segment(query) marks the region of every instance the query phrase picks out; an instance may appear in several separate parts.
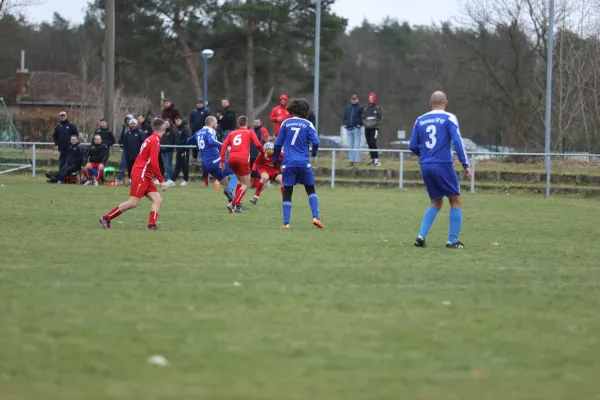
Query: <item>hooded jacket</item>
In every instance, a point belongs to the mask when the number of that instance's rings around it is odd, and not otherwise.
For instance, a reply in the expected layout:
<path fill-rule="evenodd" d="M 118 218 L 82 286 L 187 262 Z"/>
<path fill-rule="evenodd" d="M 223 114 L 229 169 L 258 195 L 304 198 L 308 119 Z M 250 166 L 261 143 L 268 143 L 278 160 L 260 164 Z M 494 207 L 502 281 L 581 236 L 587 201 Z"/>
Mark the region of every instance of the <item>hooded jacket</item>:
<path fill-rule="evenodd" d="M 283 121 L 290 118 L 291 116 L 287 110 L 288 96 L 284 94 L 282 94 L 279 99 L 279 104 L 273 108 L 269 118 L 275 125 L 274 136 L 277 136 Z M 282 106 L 281 103 L 282 100 L 286 100 L 286 106 Z M 277 120 L 281 117 L 281 121 Z"/>
<path fill-rule="evenodd" d="M 161 153 L 175 152 L 177 150 L 173 147 L 162 147 L 166 145 L 174 146 L 178 144 L 178 139 L 179 133 L 175 126 L 171 125 L 165 132 L 161 139 Z"/>
<path fill-rule="evenodd" d="M 127 160 L 135 160 L 140 151 L 142 144 L 145 139 L 145 135 L 138 126 L 133 130 L 128 130 L 125 134 L 123 140 L 123 151 L 125 152 Z"/>
<path fill-rule="evenodd" d="M 380 125 L 380 122 L 382 118 L 382 111 L 380 106 L 376 102 L 376 97 L 375 93 L 371 93 L 368 95 L 373 97 L 373 102 L 368 104 L 368 106 L 364 109 L 363 118 L 364 125 L 366 129 L 378 129 Z"/>

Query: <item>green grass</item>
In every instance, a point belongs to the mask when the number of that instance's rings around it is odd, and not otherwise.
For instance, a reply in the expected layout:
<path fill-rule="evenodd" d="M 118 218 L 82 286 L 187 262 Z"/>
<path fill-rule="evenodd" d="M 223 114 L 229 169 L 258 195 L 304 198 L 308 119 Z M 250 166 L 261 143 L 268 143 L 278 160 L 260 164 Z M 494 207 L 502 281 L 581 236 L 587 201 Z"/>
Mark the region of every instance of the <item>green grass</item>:
<path fill-rule="evenodd" d="M 109 232 L 102 230 L 96 219 L 128 196 L 125 188 L 49 185 L 39 180 L 0 176 L 0 326 L 0 399 L 89 399 L 180 399 L 243 400 L 321 399 L 330 400 L 403 399 L 545 399 L 599 399 L 600 265 L 598 261 L 598 202 L 575 199 L 466 194 L 463 240 L 470 248 L 460 251 L 446 250 L 447 209 L 441 213 L 428 239 L 429 249 L 416 249 L 411 246 L 428 200 L 422 191 L 318 188 L 325 231 L 312 228 L 305 193 L 296 190 L 291 231 L 281 231 L 279 190 L 268 189 L 258 205 L 243 215 L 227 215 L 222 193 L 195 185 L 167 190 L 160 223 L 168 232 L 145 231 L 149 202 L 123 215 Z M 170 363 L 166 368 L 148 364 L 147 358 L 154 354 L 164 355 Z"/>

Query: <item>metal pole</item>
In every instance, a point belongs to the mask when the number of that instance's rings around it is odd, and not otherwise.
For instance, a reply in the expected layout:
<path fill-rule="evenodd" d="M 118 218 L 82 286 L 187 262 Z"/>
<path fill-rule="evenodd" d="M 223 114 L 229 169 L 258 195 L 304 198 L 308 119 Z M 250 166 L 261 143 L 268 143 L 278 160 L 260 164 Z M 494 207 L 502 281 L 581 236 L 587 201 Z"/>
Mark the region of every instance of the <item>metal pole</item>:
<path fill-rule="evenodd" d="M 554 28 L 554 0 L 549 0 L 549 22 L 547 48 L 547 60 L 546 85 L 545 136 L 545 164 L 547 177 L 546 178 L 546 198 L 550 197 L 551 158 L 550 153 L 551 127 L 552 83 L 553 50 Z"/>
<path fill-rule="evenodd" d="M 32 179 L 35 179 L 36 177 L 36 146 L 35 142 L 32 146 Z"/>
<path fill-rule="evenodd" d="M 208 75 L 207 77 L 208 71 L 208 57 L 204 56 L 204 83 L 204 96 L 203 94 L 204 100 L 204 106 L 207 107 L 208 103 L 207 93 L 208 89 Z"/>
<path fill-rule="evenodd" d="M 333 189 L 335 185 L 335 172 L 336 156 L 336 152 L 334 149 L 332 152 L 332 156 L 331 175 L 331 188 Z"/>
<path fill-rule="evenodd" d="M 115 70 L 114 71 L 115 61 L 115 0 L 105 0 L 105 70 L 104 93 L 104 117 L 107 121 L 109 128 L 113 132 L 115 132 L 114 88 Z"/>
<path fill-rule="evenodd" d="M 404 156 L 404 152 L 401 152 L 400 154 L 400 158 L 399 179 L 399 188 L 402 189 L 403 187 L 403 172 Z"/>
<path fill-rule="evenodd" d="M 314 72 L 314 92 L 313 109 L 315 116 L 315 128 L 318 135 L 319 129 L 319 112 L 320 72 L 320 46 L 321 26 L 321 0 L 316 0 L 316 17 L 315 40 L 315 49 Z"/>
<path fill-rule="evenodd" d="M 472 154 L 471 163 L 471 173 L 472 173 L 470 185 L 471 185 L 470 188 L 471 193 L 475 193 L 475 175 L 476 159 L 476 155 L 474 154 Z"/>

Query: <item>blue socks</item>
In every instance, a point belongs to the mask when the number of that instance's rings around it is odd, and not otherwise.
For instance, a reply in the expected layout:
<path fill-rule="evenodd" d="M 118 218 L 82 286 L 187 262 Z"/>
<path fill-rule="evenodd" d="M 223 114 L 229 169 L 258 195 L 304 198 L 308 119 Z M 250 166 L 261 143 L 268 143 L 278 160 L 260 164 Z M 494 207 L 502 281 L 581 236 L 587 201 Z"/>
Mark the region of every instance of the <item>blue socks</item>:
<path fill-rule="evenodd" d="M 284 225 L 288 225 L 290 224 L 291 216 L 292 202 L 290 201 L 284 201 L 282 202 L 283 210 L 283 223 Z"/>
<path fill-rule="evenodd" d="M 308 199 L 311 210 L 313 218 L 319 219 L 319 209 L 318 194 L 314 193 L 310 195 L 309 194 Z"/>
<path fill-rule="evenodd" d="M 422 223 L 419 234 L 419 238 L 425 239 L 439 211 L 436 207 L 430 206 L 426 211 L 423 218 Z"/>
<path fill-rule="evenodd" d="M 450 208 L 449 224 L 449 228 L 448 243 L 452 244 L 458 242 L 458 237 L 460 233 L 462 225 L 462 209 L 458 208 Z"/>
<path fill-rule="evenodd" d="M 238 182 L 238 180 L 237 178 L 233 173 L 230 177 L 229 175 L 229 181 L 228 190 L 235 195 L 235 188 Z"/>

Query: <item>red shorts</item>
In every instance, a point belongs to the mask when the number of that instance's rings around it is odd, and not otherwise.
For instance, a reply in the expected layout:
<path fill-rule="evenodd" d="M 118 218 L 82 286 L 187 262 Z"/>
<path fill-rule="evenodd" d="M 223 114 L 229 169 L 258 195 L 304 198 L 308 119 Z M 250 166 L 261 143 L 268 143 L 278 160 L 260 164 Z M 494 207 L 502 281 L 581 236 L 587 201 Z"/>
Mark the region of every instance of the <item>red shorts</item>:
<path fill-rule="evenodd" d="M 139 179 L 133 178 L 131 181 L 130 191 L 130 195 L 141 199 L 149 193 L 154 192 L 158 192 L 158 190 L 154 183 L 151 179 Z"/>
<path fill-rule="evenodd" d="M 269 180 L 274 181 L 275 181 L 275 178 L 279 175 L 281 175 L 281 171 L 277 170 L 273 168 L 260 168 L 258 169 L 259 175 L 265 174 L 264 173 L 268 174 L 269 178 Z"/>
<path fill-rule="evenodd" d="M 238 176 L 247 176 L 251 174 L 251 172 L 249 160 L 240 159 L 234 158 L 229 158 L 229 165 L 232 171 Z"/>

